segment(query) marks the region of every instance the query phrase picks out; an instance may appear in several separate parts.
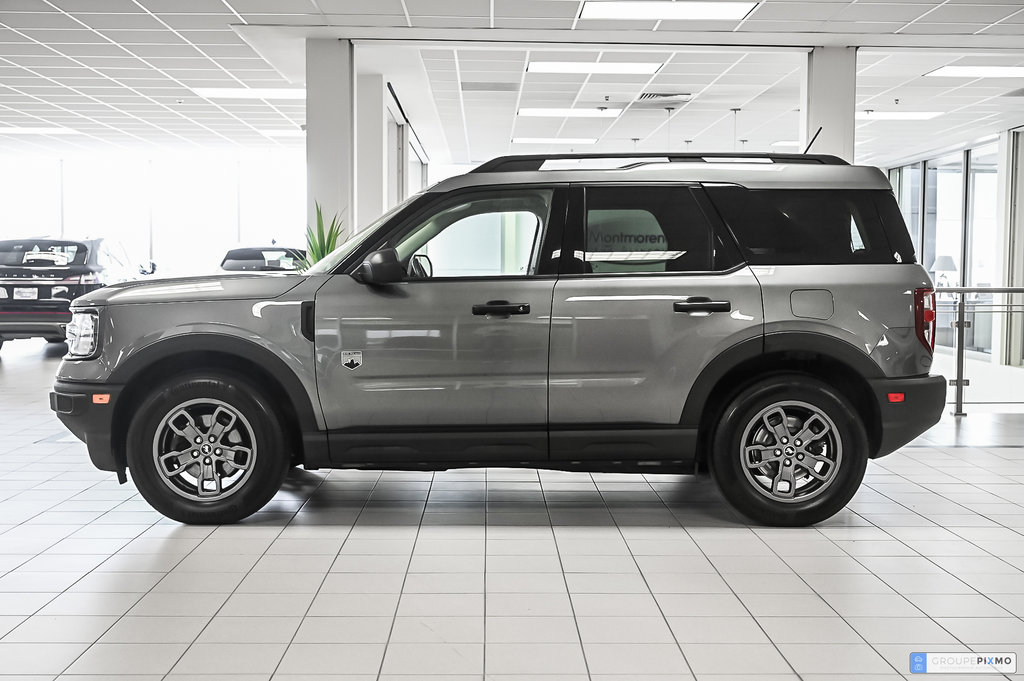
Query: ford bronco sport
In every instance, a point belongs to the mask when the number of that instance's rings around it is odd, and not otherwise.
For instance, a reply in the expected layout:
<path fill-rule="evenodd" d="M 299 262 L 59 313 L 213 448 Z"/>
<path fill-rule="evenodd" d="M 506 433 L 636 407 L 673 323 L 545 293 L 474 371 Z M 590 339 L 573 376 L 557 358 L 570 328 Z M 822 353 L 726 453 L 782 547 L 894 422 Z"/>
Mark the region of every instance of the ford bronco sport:
<path fill-rule="evenodd" d="M 860 486 L 868 460 L 894 451 L 937 422 L 944 404 L 945 381 L 930 374 L 935 333 L 934 293 L 926 271 L 919 265 L 889 184 L 881 171 L 820 155 L 618 155 L 516 156 L 499 158 L 411 197 L 301 275 L 232 275 L 113 285 L 74 300 L 68 354 L 60 366 L 50 407 L 87 446 L 93 464 L 127 481 L 126 468 L 148 503 L 170 518 L 189 523 L 228 523 L 257 512 L 277 491 L 290 467 L 437 469 L 479 466 L 513 466 L 596 471 L 681 472 L 707 465 L 728 501 L 756 522 L 801 526 L 827 519 L 845 506 Z"/>

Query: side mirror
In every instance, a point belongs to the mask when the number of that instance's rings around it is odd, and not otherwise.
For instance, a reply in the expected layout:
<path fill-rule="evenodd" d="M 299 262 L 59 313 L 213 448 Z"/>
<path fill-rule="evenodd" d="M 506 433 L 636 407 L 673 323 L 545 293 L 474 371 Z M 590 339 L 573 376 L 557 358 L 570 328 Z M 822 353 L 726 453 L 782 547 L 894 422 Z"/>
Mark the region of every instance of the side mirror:
<path fill-rule="evenodd" d="M 359 279 L 364 283 L 374 285 L 381 285 L 399 282 L 405 278 L 405 271 L 398 257 L 397 251 L 393 248 L 386 248 L 368 254 L 358 269 Z"/>

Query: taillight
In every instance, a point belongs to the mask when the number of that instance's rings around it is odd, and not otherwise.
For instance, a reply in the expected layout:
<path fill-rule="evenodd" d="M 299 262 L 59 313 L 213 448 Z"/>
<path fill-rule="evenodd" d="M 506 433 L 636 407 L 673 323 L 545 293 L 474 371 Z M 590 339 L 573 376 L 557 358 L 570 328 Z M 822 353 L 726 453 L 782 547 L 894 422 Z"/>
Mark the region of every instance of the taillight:
<path fill-rule="evenodd" d="M 83 275 L 78 275 L 65 278 L 59 283 L 66 284 L 72 284 L 83 285 L 100 283 L 98 278 L 94 273 Z"/>
<path fill-rule="evenodd" d="M 919 288 L 914 290 L 915 325 L 917 337 L 931 354 L 934 350 L 936 331 L 936 305 L 934 288 Z"/>

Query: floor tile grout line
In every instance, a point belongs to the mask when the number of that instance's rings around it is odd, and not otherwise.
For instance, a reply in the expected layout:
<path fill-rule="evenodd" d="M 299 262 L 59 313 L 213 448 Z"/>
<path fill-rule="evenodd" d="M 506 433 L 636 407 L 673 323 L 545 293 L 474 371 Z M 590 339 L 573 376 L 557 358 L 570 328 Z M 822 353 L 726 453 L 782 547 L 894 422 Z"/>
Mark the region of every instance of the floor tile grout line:
<path fill-rule="evenodd" d="M 295 639 L 322 588 L 328 577 L 332 574 L 331 570 L 366 508 L 370 503 L 373 493 L 383 476 L 382 472 L 377 477 L 367 493 L 363 503 L 345 535 L 331 564 L 327 569 L 318 587 L 290 639 L 269 677 L 271 679 L 277 674 L 280 667 L 291 646 L 295 644 Z M 321 477 L 320 481 L 282 530 L 282 534 L 294 520 L 295 516 L 302 512 L 302 509 L 324 485 L 330 475 L 330 471 Z"/>
<path fill-rule="evenodd" d="M 963 580 L 959 574 L 953 574 L 937 563 L 930 557 L 922 554 L 918 551 L 890 533 L 883 527 L 875 526 L 879 529 L 895 539 L 912 551 L 919 557 L 923 558 L 940 570 L 945 574 L 948 574 L 956 579 L 976 593 L 977 595 L 981 595 L 997 607 L 1003 608 L 990 597 Z M 961 644 L 968 649 L 973 650 L 973 646 L 965 642 L 937 621 L 938 618 L 930 616 L 922 610 L 921 611 L 924 615 Z M 964 541 L 984 552 L 989 557 L 997 558 L 1010 567 L 1016 569 L 1018 573 L 1024 573 L 1024 571 L 1012 564 L 995 555 L 966 538 L 960 538 Z M 874 492 L 905 508 L 909 511 L 926 519 L 928 518 L 914 511 L 901 502 L 887 494 L 878 490 L 873 489 Z M 1009 528 L 996 520 L 986 515 L 981 514 L 964 507 L 964 509 L 972 514 L 980 516 L 994 523 L 1004 529 L 1008 529 L 1013 530 L 1013 528 Z M 1008 619 L 1015 619 L 1024 623 L 1024 618 L 1010 611 L 1006 611 L 1009 615 Z M 953 501 L 939 493 L 929 490 L 929 492 L 938 496 L 948 501 Z M 894 474 L 898 477 L 908 482 L 915 484 L 913 481 L 899 474 Z M 918 607 L 903 594 L 899 594 L 916 608 Z M 850 556 L 863 566 L 864 564 L 854 556 Z M 865 567 L 872 574 L 876 573 L 865 565 Z M 971 483 L 965 483 L 975 488 L 977 487 Z M 843 547 L 839 547 L 841 551 Z"/>
<path fill-rule="evenodd" d="M 626 547 L 637 570 L 658 610 L 682 657 L 691 675 L 696 678 L 696 674 L 682 646 L 675 631 L 672 627 L 660 603 L 654 593 L 629 543 L 624 534 L 612 509 L 608 507 L 612 522 Z M 662 503 L 669 514 L 686 534 L 698 549 L 700 548 L 674 515 L 669 507 L 665 504 L 658 491 L 644 475 L 640 476 L 648 485 L 654 494 Z M 607 508 L 607 502 L 599 485 L 597 490 Z"/>
<path fill-rule="evenodd" d="M 747 605 L 721 572 L 716 564 L 711 559 L 693 536 L 690 531 L 672 511 L 658 490 L 654 490 L 677 523 L 683 530 L 703 556 L 715 571 L 715 574 L 719 577 L 729 590 L 733 596 L 741 605 L 762 632 L 773 647 L 786 664 L 799 679 L 803 679 L 803 675 L 798 672 L 790 661 L 783 653 L 776 643 L 764 628 L 756 616 L 752 613 Z M 704 481 L 705 485 L 714 483 L 709 474 Z M 770 550 L 777 556 L 772 548 L 758 536 L 757 538 Z M 746 523 L 743 527 L 753 533 L 753 529 Z M 793 568 L 787 564 L 787 567 Z"/>
<path fill-rule="evenodd" d="M 566 596 L 576 630 L 585 672 L 588 679 L 593 678 L 583 642 L 575 607 L 569 587 L 568 582 L 555 528 L 546 491 L 543 484 L 543 480 L 538 471 L 538 479 L 540 483 L 541 497 L 543 499 L 545 512 L 548 518 L 548 525 L 555 548 L 555 554 L 559 563 L 563 583 L 566 590 Z M 592 472 L 589 476 L 592 484 L 596 486 Z"/>
<path fill-rule="evenodd" d="M 943 572 L 943 574 L 948 574 L 975 591 L 978 591 L 966 583 L 962 581 L 958 575 L 954 575 L 912 547 L 908 545 L 887 530 L 887 528 L 877 525 L 869 519 L 855 511 L 850 511 L 866 522 L 873 528 L 879 530 L 910 550 L 917 556 L 924 559 Z M 965 643 L 958 637 L 943 626 L 933 617 L 929 615 L 919 608 L 902 593 L 893 589 L 894 592 L 905 600 L 913 607 L 921 612 L 923 616 L 933 623 L 963 646 L 969 649 L 972 647 Z M 853 560 L 871 574 L 891 588 L 892 588 L 885 579 L 878 574 L 856 556 L 849 553 L 841 546 L 837 544 L 836 546 L 838 550 L 842 551 L 845 556 Z M 885 493 L 873 488 L 869 487 L 875 493 L 886 498 L 907 510 L 910 514 L 919 516 L 930 521 L 926 516 L 924 516 L 903 504 Z M 877 649 L 876 645 L 867 640 L 861 633 L 851 626 L 852 629 L 879 655 L 888 661 L 888 659 Z M 920 486 L 912 481 L 896 473 L 891 474 L 913 484 Z M 972 513 L 974 512 L 964 506 L 964 510 Z M 832 538 L 825 536 L 831 541 Z M 902 673 L 897 670 L 897 673 Z"/>
<path fill-rule="evenodd" d="M 201 545 L 202 541 L 200 541 L 196 546 L 181 557 L 181 559 L 174 563 L 174 564 L 170 569 L 166 571 L 164 577 L 145 592 L 140 593 L 137 598 L 121 615 L 117 616 L 115 620 L 96 640 L 91 643 L 77 656 L 70 662 L 58 676 L 66 675 L 69 669 L 83 656 L 91 650 L 93 646 L 97 644 L 100 639 L 120 622 L 127 614 L 133 608 L 147 595 L 153 592 L 153 588 L 154 588 L 165 578 L 167 574 L 172 571 L 185 560 Z M 161 520 L 156 520 L 150 527 L 147 531 L 160 524 L 161 524 Z M 95 572 L 99 565 L 92 569 L 88 574 Z M 108 557 L 109 558 L 120 553 L 120 550 Z M 115 593 L 137 593 L 135 592 L 112 592 Z M 127 503 L 131 499 L 126 499 L 123 503 Z M 144 532 L 139 535 L 134 539 L 138 539 Z M 74 583 L 76 584 L 82 579 L 79 579 Z M 104 564 L 107 561 L 103 561 L 100 565 Z M 66 589 L 63 593 L 68 593 Z M 133 555 L 131 554 L 123 554 L 126 555 Z M 139 555 L 146 555 L 144 554 L 136 554 Z M 91 522 L 86 525 L 92 524 Z M 84 579 L 85 575 L 81 578 Z M 70 585 L 74 587 L 74 584 Z"/>
<path fill-rule="evenodd" d="M 391 624 L 382 654 L 376 677 L 379 681 L 382 674 L 397 619 L 410 569 L 422 529 L 430 494 L 436 475 L 436 471 L 431 471 L 430 480 L 424 500 L 415 536 L 406 565 Z"/>

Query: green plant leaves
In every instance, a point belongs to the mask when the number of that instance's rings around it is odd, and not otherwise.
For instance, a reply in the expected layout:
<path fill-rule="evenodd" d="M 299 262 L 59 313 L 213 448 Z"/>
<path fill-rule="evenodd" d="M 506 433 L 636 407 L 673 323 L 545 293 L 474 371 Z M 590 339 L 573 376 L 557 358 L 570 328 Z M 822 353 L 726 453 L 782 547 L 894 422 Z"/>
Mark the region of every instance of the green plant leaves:
<path fill-rule="evenodd" d="M 323 213 L 319 203 L 315 201 L 316 222 L 315 226 L 306 226 L 307 255 L 300 269 L 305 270 L 322 259 L 336 248 L 344 227 L 342 221 L 337 214 L 332 217 L 329 224 L 325 227 Z"/>

